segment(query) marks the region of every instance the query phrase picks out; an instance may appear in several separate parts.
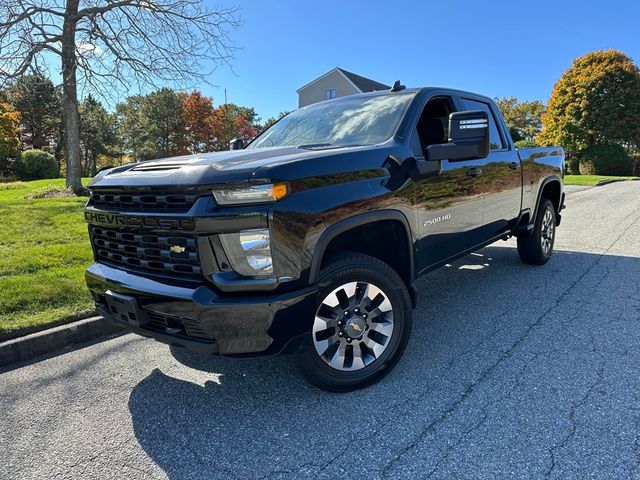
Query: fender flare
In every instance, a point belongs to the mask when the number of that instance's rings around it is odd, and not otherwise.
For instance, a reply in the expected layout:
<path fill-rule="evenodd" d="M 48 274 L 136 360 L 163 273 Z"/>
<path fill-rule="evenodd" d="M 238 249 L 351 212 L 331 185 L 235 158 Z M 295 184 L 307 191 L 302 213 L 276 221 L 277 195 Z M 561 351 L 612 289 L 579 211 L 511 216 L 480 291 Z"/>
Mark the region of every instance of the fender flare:
<path fill-rule="evenodd" d="M 553 182 L 557 182 L 560 187 L 558 202 L 558 211 L 555 213 L 559 213 L 562 208 L 563 183 L 561 177 L 557 175 L 553 174 L 545 179 L 541 184 L 538 190 L 536 202 L 534 206 L 534 210 L 531 217 L 530 221 L 533 222 L 536 217 L 541 200 L 542 196 L 542 193 L 547 185 Z"/>
<path fill-rule="evenodd" d="M 410 285 L 414 280 L 414 253 L 412 232 L 408 221 L 405 215 L 397 210 L 376 210 L 355 215 L 339 221 L 326 228 L 323 232 L 315 245 L 309 273 L 309 283 L 314 284 L 318 279 L 323 258 L 327 248 L 331 241 L 339 235 L 351 229 L 374 222 L 387 220 L 398 221 L 404 226 L 407 239 L 407 246 L 409 254 L 409 279 Z"/>

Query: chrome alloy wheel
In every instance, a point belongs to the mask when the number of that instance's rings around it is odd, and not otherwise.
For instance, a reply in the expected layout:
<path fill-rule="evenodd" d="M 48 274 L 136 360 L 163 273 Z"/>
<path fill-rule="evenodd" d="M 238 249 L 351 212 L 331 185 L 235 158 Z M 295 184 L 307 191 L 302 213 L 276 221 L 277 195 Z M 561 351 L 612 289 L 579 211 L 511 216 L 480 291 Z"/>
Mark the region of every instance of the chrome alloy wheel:
<path fill-rule="evenodd" d="M 347 371 L 360 370 L 375 361 L 384 352 L 388 345 L 394 330 L 393 310 L 389 297 L 378 287 L 368 282 L 351 282 L 340 286 L 327 295 L 317 309 L 312 331 L 315 350 L 325 363 L 336 370 Z"/>
<path fill-rule="evenodd" d="M 554 219 L 553 212 L 547 209 L 544 214 L 542 222 L 541 237 L 541 245 L 544 255 L 548 255 L 550 252 L 552 247 L 554 232 L 555 234 L 555 224 Z"/>

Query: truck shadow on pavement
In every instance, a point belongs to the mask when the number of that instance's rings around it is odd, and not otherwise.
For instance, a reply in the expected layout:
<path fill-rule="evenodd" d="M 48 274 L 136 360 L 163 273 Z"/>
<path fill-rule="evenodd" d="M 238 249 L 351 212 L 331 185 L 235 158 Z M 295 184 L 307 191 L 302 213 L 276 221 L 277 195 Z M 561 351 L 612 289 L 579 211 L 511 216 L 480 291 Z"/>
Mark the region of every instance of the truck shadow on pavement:
<path fill-rule="evenodd" d="M 456 446 L 468 440 L 482 423 L 481 439 L 473 443 L 477 457 L 467 456 L 470 470 L 482 477 L 482 465 L 500 465 L 520 472 L 524 462 L 532 468 L 531 474 L 542 475 L 547 467 L 546 446 L 540 446 L 533 460 L 528 457 L 533 441 L 552 441 L 549 434 L 565 424 L 572 395 L 580 396 L 594 379 L 602 360 L 591 337 L 596 319 L 640 320 L 640 297 L 629 279 L 640 278 L 640 258 L 557 251 L 546 266 L 534 267 L 521 264 L 514 248 L 491 246 L 423 277 L 418 283 L 419 295 L 410 344 L 398 366 L 380 384 L 349 394 L 331 394 L 312 387 L 301 378 L 291 357 L 239 360 L 199 355 L 177 347 L 170 350 L 183 374 L 179 379 L 156 368 L 132 390 L 128 403 L 136 438 L 147 454 L 172 478 L 239 478 L 271 476 L 313 477 L 326 476 L 391 476 L 396 469 L 406 476 L 423 475 L 444 465 Z M 549 378 L 549 365 L 563 365 L 563 372 Z M 197 373 L 198 381 L 189 380 L 190 371 Z"/>

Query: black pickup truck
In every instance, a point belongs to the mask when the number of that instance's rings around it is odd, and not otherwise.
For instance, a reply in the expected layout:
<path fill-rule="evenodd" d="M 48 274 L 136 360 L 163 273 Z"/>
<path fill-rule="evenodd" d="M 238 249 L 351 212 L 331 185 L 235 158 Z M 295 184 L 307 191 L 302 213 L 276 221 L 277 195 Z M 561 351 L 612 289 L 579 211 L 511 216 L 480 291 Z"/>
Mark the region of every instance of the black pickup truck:
<path fill-rule="evenodd" d="M 354 390 L 378 380 L 397 363 L 408 341 L 416 295 L 414 280 L 423 274 L 500 239 L 516 236 L 520 258 L 527 264 L 542 265 L 550 258 L 563 204 L 563 149 L 558 147 L 516 150 L 494 101 L 486 97 L 462 91 L 434 88 L 407 89 L 396 84 L 391 91 L 368 93 L 321 102 L 290 113 L 246 145 L 227 152 L 209 153 L 130 164 L 102 172 L 89 184 L 90 196 L 85 212 L 95 259 L 85 276 L 99 312 L 136 333 L 200 352 L 230 356 L 251 356 L 296 353 L 304 376 L 321 388 L 336 391 Z"/>

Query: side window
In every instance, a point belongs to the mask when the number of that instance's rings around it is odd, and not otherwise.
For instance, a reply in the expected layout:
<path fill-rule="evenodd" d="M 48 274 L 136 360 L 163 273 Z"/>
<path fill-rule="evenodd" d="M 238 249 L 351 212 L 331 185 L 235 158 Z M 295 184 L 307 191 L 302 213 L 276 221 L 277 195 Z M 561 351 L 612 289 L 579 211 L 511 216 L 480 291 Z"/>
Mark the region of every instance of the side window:
<path fill-rule="evenodd" d="M 464 106 L 465 110 L 482 110 L 486 112 L 489 119 L 490 136 L 491 150 L 499 150 L 505 148 L 493 114 L 490 107 L 487 103 L 469 99 L 467 98 L 462 98 L 462 102 Z"/>
<path fill-rule="evenodd" d="M 453 111 L 451 101 L 449 97 L 437 97 L 428 101 L 423 110 L 416 126 L 417 135 L 412 136 L 417 140 L 415 145 L 411 145 L 416 154 L 426 156 L 426 150 L 429 145 L 447 143 L 448 139 L 448 121 L 450 113 Z"/>

